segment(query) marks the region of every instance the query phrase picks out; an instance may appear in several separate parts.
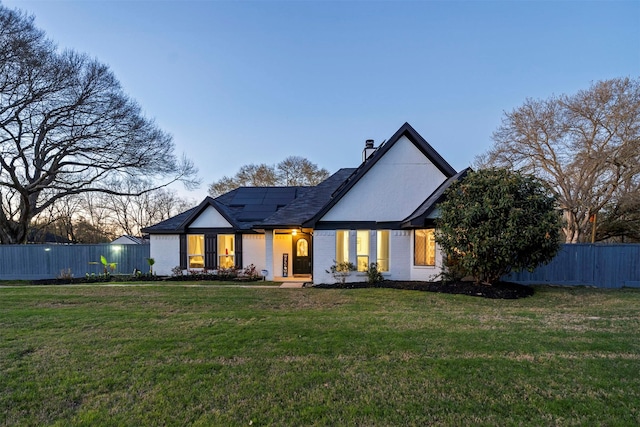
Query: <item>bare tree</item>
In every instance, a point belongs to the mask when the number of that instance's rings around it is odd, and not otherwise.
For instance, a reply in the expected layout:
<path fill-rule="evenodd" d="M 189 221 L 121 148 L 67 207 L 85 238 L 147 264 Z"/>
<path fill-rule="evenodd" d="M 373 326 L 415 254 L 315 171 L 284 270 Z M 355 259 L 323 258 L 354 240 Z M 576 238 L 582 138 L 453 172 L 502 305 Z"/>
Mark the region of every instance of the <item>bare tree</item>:
<path fill-rule="evenodd" d="M 151 191 L 145 192 L 145 186 L 139 182 L 126 184 L 126 188 L 118 188 L 123 184 L 114 184 L 114 188 L 123 192 L 144 192 L 139 196 L 128 196 L 109 194 L 83 194 L 67 197 L 58 201 L 34 218 L 32 228 L 56 234 L 78 243 L 98 243 L 112 240 L 117 236 L 125 234 L 136 236 L 140 236 L 140 229 L 162 221 L 178 214 L 192 207 L 195 203 L 179 196 L 176 191 L 163 188 Z"/>
<path fill-rule="evenodd" d="M 476 160 L 479 166 L 501 166 L 532 173 L 544 180 L 552 187 L 564 214 L 565 223 L 563 228 L 567 244 L 588 240 L 591 225 L 588 219 L 611 203 L 623 199 L 626 192 L 637 191 L 637 184 L 640 177 L 640 79 L 621 78 L 594 83 L 589 89 L 573 95 L 554 96 L 546 100 L 526 100 L 523 105 L 509 113 L 505 113 L 502 124 L 493 134 L 494 145 L 488 154 Z"/>
<path fill-rule="evenodd" d="M 76 243 L 105 243 L 114 239 L 116 232 L 109 218 L 109 212 L 97 206 L 92 198 L 87 197 L 86 193 L 62 198 L 35 217 L 31 222 L 30 230 L 37 230 L 41 236 L 47 232 L 67 239 Z"/>
<path fill-rule="evenodd" d="M 196 171 L 191 162 L 175 155 L 172 138 L 143 115 L 139 106 L 124 93 L 119 83 L 107 66 L 73 51 L 58 52 L 53 44 L 33 24 L 33 18 L 0 5 L 0 243 L 21 243 L 25 241 L 29 224 L 33 218 L 63 198 L 84 193 L 126 194 L 113 189 L 110 182 L 143 177 L 159 182 L 153 187 L 158 188 L 179 180 L 190 186 L 196 185 Z"/>
<path fill-rule="evenodd" d="M 596 241 L 623 242 L 640 242 L 640 183 L 636 183 L 633 189 L 626 188 L 618 193 L 611 202 L 604 206 L 603 210 L 597 216 L 592 219 L 596 221 L 597 226 Z"/>
<path fill-rule="evenodd" d="M 256 186 L 260 187 L 271 186 L 311 186 L 316 185 L 321 182 L 329 176 L 329 172 L 306 159 L 298 156 L 290 156 L 285 159 L 274 166 L 263 164 L 256 165 L 252 164 L 242 166 L 236 175 L 232 177 L 225 176 L 219 180 L 211 184 L 209 188 L 209 193 L 213 198 L 242 186 Z"/>
<path fill-rule="evenodd" d="M 324 180 L 329 176 L 328 170 L 319 167 L 305 158 L 297 156 L 290 156 L 285 159 L 276 165 L 276 169 L 280 184 L 287 186 L 313 186 L 318 184 Z"/>
<path fill-rule="evenodd" d="M 124 234 L 136 236 L 140 235 L 140 229 L 149 226 L 167 219 L 188 209 L 196 204 L 179 197 L 175 191 L 163 188 L 151 191 L 144 191 L 145 185 L 139 181 L 120 184 L 126 188 L 119 188 L 120 191 L 130 193 L 143 193 L 137 197 L 109 194 L 105 194 L 100 197 L 98 202 L 103 210 L 109 211 L 109 218 L 113 229 L 120 235 Z"/>

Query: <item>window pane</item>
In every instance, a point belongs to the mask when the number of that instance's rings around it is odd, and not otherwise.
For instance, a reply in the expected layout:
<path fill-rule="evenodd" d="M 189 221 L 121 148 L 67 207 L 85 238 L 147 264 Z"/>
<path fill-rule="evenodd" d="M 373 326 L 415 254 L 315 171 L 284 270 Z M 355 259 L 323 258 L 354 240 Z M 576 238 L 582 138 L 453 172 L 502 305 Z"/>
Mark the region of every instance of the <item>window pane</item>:
<path fill-rule="evenodd" d="M 200 255 L 195 255 L 191 256 L 190 254 L 189 259 L 189 268 L 204 268 L 204 257 Z"/>
<path fill-rule="evenodd" d="M 220 255 L 218 261 L 218 268 L 225 269 L 233 268 L 235 266 L 234 257 L 233 255 Z"/>
<path fill-rule="evenodd" d="M 188 235 L 187 243 L 188 263 L 188 268 L 204 268 L 204 235 Z"/>
<path fill-rule="evenodd" d="M 369 230 L 357 230 L 357 271 L 367 271 L 369 263 Z"/>
<path fill-rule="evenodd" d="M 378 230 L 377 233 L 377 256 L 378 270 L 386 272 L 389 271 L 389 230 Z"/>
<path fill-rule="evenodd" d="M 426 265 L 426 230 L 415 230 L 414 237 L 415 235 L 414 254 L 414 265 Z"/>
<path fill-rule="evenodd" d="M 222 269 L 232 268 L 235 266 L 234 253 L 235 236 L 232 234 L 220 234 L 217 236 L 218 246 L 218 268 L 224 268 Z"/>
<path fill-rule="evenodd" d="M 435 266 L 435 230 L 430 228 L 427 232 L 427 265 Z"/>
<path fill-rule="evenodd" d="M 299 257 L 307 257 L 308 255 L 308 243 L 306 239 L 302 238 L 300 238 L 297 243 L 297 254 L 295 254 Z"/>
<path fill-rule="evenodd" d="M 349 262 L 349 231 L 344 230 L 336 231 L 336 263 L 345 262 Z"/>
<path fill-rule="evenodd" d="M 415 230 L 414 235 L 414 265 L 435 266 L 435 229 L 423 229 L 421 230 Z"/>

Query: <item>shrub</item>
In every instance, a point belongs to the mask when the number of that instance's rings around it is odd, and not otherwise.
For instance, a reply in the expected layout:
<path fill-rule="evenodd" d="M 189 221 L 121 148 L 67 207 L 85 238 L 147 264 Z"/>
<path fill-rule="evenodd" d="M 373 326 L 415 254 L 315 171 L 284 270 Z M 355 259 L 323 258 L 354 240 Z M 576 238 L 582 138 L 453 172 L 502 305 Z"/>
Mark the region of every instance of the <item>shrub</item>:
<path fill-rule="evenodd" d="M 378 263 L 371 263 L 368 268 L 367 273 L 366 271 L 367 277 L 367 282 L 371 284 L 379 283 L 380 282 L 384 280 L 383 274 L 379 271 L 379 267 Z"/>
<path fill-rule="evenodd" d="M 339 262 L 339 263 L 334 260 L 334 264 L 326 272 L 331 274 L 337 282 L 344 284 L 346 282 L 346 278 L 349 276 L 352 271 L 356 271 L 356 267 L 353 263 L 349 262 Z"/>
<path fill-rule="evenodd" d="M 533 176 L 502 169 L 487 169 L 476 172 L 471 172 L 462 180 L 454 183 L 445 193 L 445 201 L 439 204 L 440 212 L 436 240 L 446 254 L 456 260 L 462 270 L 475 277 L 476 282 L 493 283 L 509 272 L 524 269 L 532 270 L 539 265 L 550 261 L 559 250 L 560 215 L 551 192 L 543 183 Z"/>

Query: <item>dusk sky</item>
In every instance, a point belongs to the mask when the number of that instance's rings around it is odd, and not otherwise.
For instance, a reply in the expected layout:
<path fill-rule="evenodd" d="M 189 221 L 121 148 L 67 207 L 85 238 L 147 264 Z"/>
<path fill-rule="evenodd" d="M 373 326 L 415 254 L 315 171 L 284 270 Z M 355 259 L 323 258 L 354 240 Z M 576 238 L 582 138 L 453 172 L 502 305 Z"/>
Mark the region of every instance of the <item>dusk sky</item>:
<path fill-rule="evenodd" d="M 457 171 L 467 166 L 491 146 L 491 136 L 506 112 L 520 106 L 526 98 L 540 98 L 587 89 L 593 81 L 640 74 L 640 1 L 476 1 L 472 2 L 324 1 L 6 1 L 2 4 L 34 14 L 36 23 L 59 47 L 84 52 L 109 65 L 125 89 L 162 128 L 173 135 L 178 153 L 184 152 L 199 167 L 202 184 L 198 191 L 180 193 L 199 202 L 206 194 L 209 184 L 249 163 L 274 164 L 290 155 L 303 156 L 334 173 L 338 168 L 359 166 L 365 139 L 375 139 L 376 145 L 391 136 L 404 122 L 409 122 Z"/>

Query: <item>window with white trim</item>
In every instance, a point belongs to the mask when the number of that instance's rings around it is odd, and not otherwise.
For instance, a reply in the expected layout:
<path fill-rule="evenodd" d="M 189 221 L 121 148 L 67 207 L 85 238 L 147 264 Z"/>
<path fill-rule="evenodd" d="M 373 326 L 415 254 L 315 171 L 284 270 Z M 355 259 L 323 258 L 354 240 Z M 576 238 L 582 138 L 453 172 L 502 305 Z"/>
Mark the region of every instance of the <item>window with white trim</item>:
<path fill-rule="evenodd" d="M 382 272 L 389 272 L 389 230 L 377 230 L 377 257 L 376 261 L 378 265 L 378 270 Z"/>
<path fill-rule="evenodd" d="M 220 234 L 217 236 L 218 256 L 218 268 L 225 269 L 231 268 L 235 267 L 235 252 L 234 248 L 235 240 L 235 236 L 232 234 Z"/>
<path fill-rule="evenodd" d="M 357 240 L 356 244 L 357 264 L 357 271 L 364 272 L 368 270 L 369 264 L 369 240 L 370 230 L 357 230 L 356 235 Z"/>
<path fill-rule="evenodd" d="M 188 269 L 197 268 L 204 268 L 204 252 L 205 254 L 204 245 L 204 235 L 188 235 L 187 245 L 188 263 Z"/>
<path fill-rule="evenodd" d="M 414 265 L 419 266 L 435 266 L 435 229 L 416 229 L 414 232 Z"/>
<path fill-rule="evenodd" d="M 349 230 L 337 230 L 336 233 L 336 263 L 349 262 Z"/>

